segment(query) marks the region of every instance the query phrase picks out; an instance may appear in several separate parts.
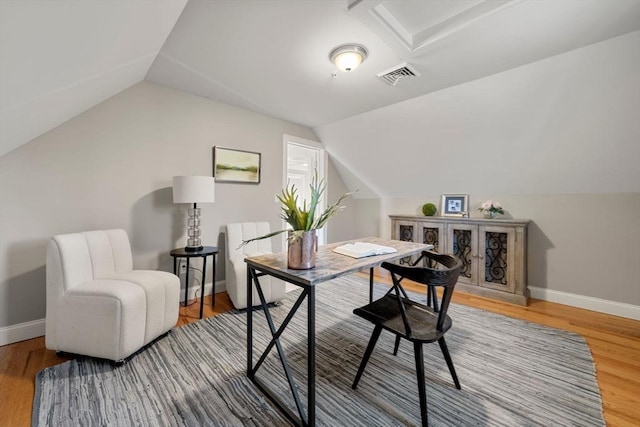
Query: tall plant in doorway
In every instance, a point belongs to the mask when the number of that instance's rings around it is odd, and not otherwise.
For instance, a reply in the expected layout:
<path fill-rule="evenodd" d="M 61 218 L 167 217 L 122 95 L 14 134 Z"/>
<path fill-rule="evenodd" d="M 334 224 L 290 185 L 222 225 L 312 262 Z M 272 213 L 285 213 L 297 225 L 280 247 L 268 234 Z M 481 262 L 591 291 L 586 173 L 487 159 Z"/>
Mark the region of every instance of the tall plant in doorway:
<path fill-rule="evenodd" d="M 318 212 L 318 206 L 322 197 L 326 190 L 326 179 L 319 180 L 316 169 L 310 185 L 311 198 L 308 202 L 306 199 L 299 203 L 298 190 L 293 183 L 282 190 L 281 194 L 275 195 L 281 204 L 281 218 L 292 228 L 275 231 L 259 237 L 243 241 L 243 245 L 254 241 L 272 237 L 285 232 L 289 233 L 288 239 L 289 247 L 289 267 L 299 269 L 315 267 L 315 251 L 317 244 L 316 230 L 321 229 L 332 216 L 345 208 L 342 202 L 354 192 L 345 193 L 332 205 L 328 207 L 322 212 Z M 292 248 L 297 248 L 302 246 L 301 250 L 308 250 L 312 253 L 301 255 L 303 262 L 303 267 L 297 266 L 296 262 L 292 262 Z M 312 249 L 303 249 L 311 246 Z"/>
<path fill-rule="evenodd" d="M 300 205 L 298 202 L 298 190 L 294 184 L 291 184 L 282 190 L 281 194 L 275 195 L 281 204 L 281 213 L 280 217 L 291 226 L 291 229 L 286 229 L 275 231 L 259 237 L 243 241 L 243 245 L 253 241 L 272 237 L 290 231 L 289 241 L 297 240 L 301 236 L 303 232 L 317 230 L 323 227 L 332 216 L 346 207 L 340 203 L 354 192 L 348 192 L 344 194 L 332 205 L 325 209 L 322 213 L 318 214 L 318 205 L 322 196 L 326 190 L 326 179 L 318 180 L 318 175 L 316 170 L 310 185 L 311 199 L 308 203 L 305 198 Z"/>

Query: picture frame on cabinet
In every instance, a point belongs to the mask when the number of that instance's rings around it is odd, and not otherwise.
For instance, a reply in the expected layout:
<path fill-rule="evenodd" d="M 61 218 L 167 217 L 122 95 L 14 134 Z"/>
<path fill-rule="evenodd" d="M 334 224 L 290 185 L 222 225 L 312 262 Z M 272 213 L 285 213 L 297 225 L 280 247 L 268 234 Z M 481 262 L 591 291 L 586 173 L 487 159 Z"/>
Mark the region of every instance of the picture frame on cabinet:
<path fill-rule="evenodd" d="M 261 153 L 242 150 L 232 149 L 215 146 L 213 148 L 213 173 L 216 183 L 236 183 L 259 184 L 261 173 Z"/>
<path fill-rule="evenodd" d="M 469 198 L 468 194 L 443 194 L 441 201 L 441 216 L 448 217 L 468 217 L 468 208 L 469 204 L 468 200 Z"/>

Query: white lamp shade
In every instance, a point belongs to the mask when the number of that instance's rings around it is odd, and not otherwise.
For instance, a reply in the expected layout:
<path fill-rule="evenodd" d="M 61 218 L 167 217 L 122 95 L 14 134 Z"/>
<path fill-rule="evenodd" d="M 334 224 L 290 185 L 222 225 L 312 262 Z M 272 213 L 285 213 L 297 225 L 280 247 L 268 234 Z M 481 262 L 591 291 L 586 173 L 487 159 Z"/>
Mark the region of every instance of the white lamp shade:
<path fill-rule="evenodd" d="M 213 177 L 205 176 L 175 176 L 173 179 L 173 203 L 213 203 L 215 200 L 215 180 Z"/>

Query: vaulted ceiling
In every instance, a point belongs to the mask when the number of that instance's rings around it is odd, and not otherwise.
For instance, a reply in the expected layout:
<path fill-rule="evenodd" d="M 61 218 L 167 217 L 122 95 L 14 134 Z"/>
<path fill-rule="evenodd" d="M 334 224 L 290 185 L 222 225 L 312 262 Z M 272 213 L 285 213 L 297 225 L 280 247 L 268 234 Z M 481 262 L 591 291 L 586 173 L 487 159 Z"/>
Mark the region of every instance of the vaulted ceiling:
<path fill-rule="evenodd" d="M 332 0 L 314 1 L 292 0 L 149 0 L 19 1 L 3 0 L 0 4 L 0 155 L 7 153 L 143 79 L 315 128 L 435 91 L 494 74 L 640 29 L 640 0 Z M 348 41 L 365 45 L 370 54 L 366 61 L 352 73 L 337 73 L 327 57 L 333 48 Z M 390 86 L 376 75 L 407 62 L 419 75 Z"/>

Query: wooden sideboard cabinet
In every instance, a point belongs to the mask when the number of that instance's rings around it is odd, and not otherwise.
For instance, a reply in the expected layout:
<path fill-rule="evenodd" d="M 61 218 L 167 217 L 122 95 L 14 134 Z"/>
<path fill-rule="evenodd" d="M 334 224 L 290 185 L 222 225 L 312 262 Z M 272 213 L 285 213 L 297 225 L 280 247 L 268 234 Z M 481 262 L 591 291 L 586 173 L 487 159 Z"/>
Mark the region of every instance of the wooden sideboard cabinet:
<path fill-rule="evenodd" d="M 391 215 L 393 239 L 433 244 L 437 252 L 454 254 L 464 263 L 456 289 L 483 296 L 521 305 L 528 305 L 529 293 L 527 285 L 527 228 L 530 220 L 409 216 Z M 409 263 L 409 258 L 400 262 Z"/>

